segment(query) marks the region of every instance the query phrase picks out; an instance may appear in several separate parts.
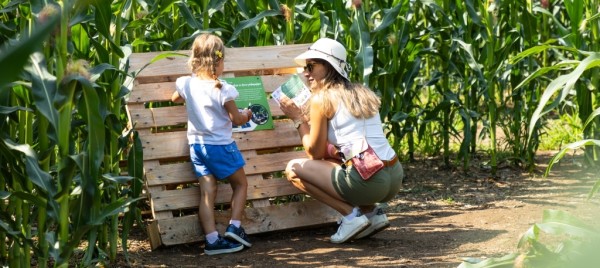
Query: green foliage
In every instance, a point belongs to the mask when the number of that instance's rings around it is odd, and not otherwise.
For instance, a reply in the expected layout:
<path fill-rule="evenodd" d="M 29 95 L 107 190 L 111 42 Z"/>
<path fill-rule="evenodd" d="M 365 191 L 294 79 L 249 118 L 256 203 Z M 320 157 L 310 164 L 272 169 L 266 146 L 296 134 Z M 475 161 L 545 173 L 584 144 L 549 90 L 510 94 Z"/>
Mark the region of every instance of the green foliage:
<path fill-rule="evenodd" d="M 503 267 L 557 268 L 576 267 L 581 268 L 592 267 L 596 267 L 600 261 L 600 257 L 597 253 L 600 243 L 600 232 L 595 228 L 583 222 L 576 217 L 566 212 L 557 210 L 545 210 L 542 221 L 543 222 L 534 224 L 531 228 L 522 235 L 518 244 L 519 253 L 513 253 L 497 258 L 491 258 L 486 260 L 472 259 L 468 259 L 457 267 L 462 268 L 480 268 Z M 596 219 L 598 215 L 588 215 Z"/>
<path fill-rule="evenodd" d="M 120 152 L 130 145 L 118 142 L 126 121 L 121 104 L 126 74 L 119 60 L 126 50 L 119 48 L 109 29 L 112 19 L 109 2 L 95 1 L 95 20 L 78 20 L 88 11 L 74 7 L 68 0 L 60 5 L 52 3 L 39 8 L 36 1 L 19 6 L 20 12 L 15 17 L 21 24 L 21 30 L 32 28 L 32 34 L 21 34 L 3 44 L 1 63 L 8 76 L 2 76 L 2 107 L 6 107 L 0 116 L 0 137 L 3 151 L 1 165 L 3 201 L 0 206 L 3 246 L 0 246 L 0 262 L 13 267 L 30 267 L 32 262 L 30 251 L 35 252 L 35 262 L 40 268 L 52 263 L 57 267 L 67 267 L 72 261 L 72 255 L 84 238 L 88 240 L 88 248 L 80 265 L 88 266 L 99 261 L 99 257 L 104 256 L 112 260 L 116 259 L 117 239 L 119 235 L 119 215 L 139 214 L 139 210 L 125 210 L 134 206 L 141 192 L 140 173 L 136 183 L 132 176 L 120 176 L 119 161 L 122 157 Z M 77 51 L 89 50 L 88 42 L 71 42 L 83 38 L 71 39 L 68 30 L 71 18 L 81 24 L 77 26 L 81 33 L 97 28 L 99 36 L 91 41 L 95 48 L 101 48 L 95 55 L 100 62 L 94 62 L 94 58 L 72 58 L 73 46 L 82 45 Z M 138 190 L 127 195 L 130 184 L 135 185 Z M 30 8 L 34 13 L 22 12 Z"/>
<path fill-rule="evenodd" d="M 548 170 L 569 150 L 583 147 L 588 166 L 598 166 L 600 77 L 598 1 L 548 1 L 549 7 L 535 1 L 408 1 L 299 1 L 295 0 L 179 1 L 126 0 L 54 1 L 0 0 L 0 140 L 0 240 L 0 262 L 16 266 L 30 266 L 29 252 L 33 251 L 41 268 L 52 261 L 58 266 L 65 266 L 75 247 L 85 238 L 89 245 L 80 266 L 115 260 L 119 236 L 125 249 L 127 234 L 141 214 L 135 203 L 142 190 L 142 147 L 134 130 L 129 129 L 123 105 L 136 74 L 128 68 L 128 56 L 135 52 L 183 50 L 188 48 L 195 36 L 206 31 L 220 35 L 229 47 L 258 46 L 313 42 L 324 35 L 339 40 L 348 48 L 352 79 L 366 84 L 382 97 L 380 114 L 393 147 L 411 161 L 417 154 L 441 155 L 447 165 L 461 164 L 466 171 L 473 154 L 486 150 L 492 174 L 499 162 L 507 159 L 518 165 L 533 167 L 537 149 L 562 149 L 552 161 Z M 583 122 L 581 138 L 564 126 L 579 125 L 571 122 Z M 153 64 L 165 57 L 187 55 L 176 52 L 166 52 L 149 62 Z M 501 130 L 507 139 L 499 141 L 495 133 Z M 125 172 L 119 164 L 126 159 L 129 164 Z M 546 120 L 551 111 L 559 120 Z M 596 193 L 600 187 L 600 180 L 590 193 Z M 18 227 L 37 225 L 37 233 L 29 227 Z"/>
<path fill-rule="evenodd" d="M 539 148 L 540 150 L 549 151 L 561 149 L 567 144 L 577 141 L 583 138 L 582 124 L 580 122 L 577 116 L 566 113 L 557 118 L 544 120 L 544 125 L 543 130 L 540 134 L 540 141 Z"/>

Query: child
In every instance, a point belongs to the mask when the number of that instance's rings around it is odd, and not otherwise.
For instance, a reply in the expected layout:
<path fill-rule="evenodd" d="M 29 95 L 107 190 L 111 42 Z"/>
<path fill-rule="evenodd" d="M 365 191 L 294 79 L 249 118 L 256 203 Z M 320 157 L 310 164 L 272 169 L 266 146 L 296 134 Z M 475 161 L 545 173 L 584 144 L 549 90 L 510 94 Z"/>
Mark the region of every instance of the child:
<path fill-rule="evenodd" d="M 199 180 L 200 192 L 199 219 L 206 238 L 205 254 L 210 255 L 236 252 L 242 250 L 244 246 L 252 247 L 244 230 L 241 226 L 241 218 L 246 203 L 247 191 L 247 180 L 243 168 L 245 162 L 232 137 L 232 124 L 242 125 L 248 122 L 252 117 L 252 113 L 249 109 L 238 110 L 234 101 L 240 95 L 235 87 L 218 79 L 224 69 L 224 44 L 220 38 L 210 33 L 197 36 L 192 46 L 190 58 L 188 63 L 194 75 L 177 78 L 176 83 L 176 89 L 171 98 L 174 102 L 186 102 L 186 108 L 188 116 L 188 126 L 187 135 L 190 146 L 190 155 L 194 170 Z M 228 179 L 233 191 L 231 202 L 231 219 L 223 238 L 216 230 L 214 212 L 214 202 L 217 190 L 217 180 Z"/>

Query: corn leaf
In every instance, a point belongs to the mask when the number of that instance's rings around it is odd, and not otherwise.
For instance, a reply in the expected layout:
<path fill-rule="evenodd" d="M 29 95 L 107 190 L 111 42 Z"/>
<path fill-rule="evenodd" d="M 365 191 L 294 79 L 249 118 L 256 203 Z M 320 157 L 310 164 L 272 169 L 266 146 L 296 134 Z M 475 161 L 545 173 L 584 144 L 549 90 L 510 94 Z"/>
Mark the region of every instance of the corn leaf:
<path fill-rule="evenodd" d="M 590 226 L 584 223 L 578 219 L 574 216 L 564 211 L 548 209 L 544 211 L 542 223 L 537 224 L 540 229 L 546 233 L 551 234 L 558 235 L 562 235 L 564 234 L 584 238 L 597 238 L 599 233 Z"/>
<path fill-rule="evenodd" d="M 233 33 L 231 37 L 227 42 L 227 44 L 230 44 L 237 39 L 241 32 L 245 29 L 256 27 L 264 18 L 268 17 L 272 17 L 281 15 L 280 11 L 276 10 L 267 10 L 260 12 L 256 17 L 249 19 L 241 21 L 238 24 L 235 28 Z"/>
<path fill-rule="evenodd" d="M 600 146 L 600 140 L 589 139 L 585 139 L 568 144 L 557 153 L 557 154 L 553 156 L 548 165 L 548 166 L 545 171 L 544 176 L 546 176 L 547 177 L 553 165 L 559 162 L 560 159 L 565 155 L 567 151 L 577 149 L 582 147 L 585 146 L 591 145 Z"/>
<path fill-rule="evenodd" d="M 593 53 L 582 61 L 575 69 L 575 70 L 568 74 L 562 75 L 553 80 L 548 86 L 541 97 L 538 105 L 531 118 L 528 131 L 528 140 L 530 140 L 534 132 L 535 126 L 542 115 L 557 107 L 567 96 L 575 84 L 586 70 L 600 65 L 600 53 Z M 547 104 L 557 91 L 559 93 L 558 97 L 553 102 L 548 105 Z"/>
<path fill-rule="evenodd" d="M 22 38 L 16 42 L 5 42 L 1 48 L 0 46 L 0 74 L 0 88 L 3 88 L 6 84 L 15 80 L 21 72 L 29 59 L 30 54 L 39 49 L 55 27 L 59 20 L 60 17 L 57 13 L 57 15 L 49 17 L 47 22 L 34 29 L 30 36 L 23 34 Z"/>

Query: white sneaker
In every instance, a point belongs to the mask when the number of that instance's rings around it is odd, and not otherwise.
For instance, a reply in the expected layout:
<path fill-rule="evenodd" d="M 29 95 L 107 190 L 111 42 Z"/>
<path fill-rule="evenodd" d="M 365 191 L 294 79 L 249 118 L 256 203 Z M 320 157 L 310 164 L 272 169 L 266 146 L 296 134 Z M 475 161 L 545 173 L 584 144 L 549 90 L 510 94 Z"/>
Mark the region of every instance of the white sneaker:
<path fill-rule="evenodd" d="M 338 230 L 335 234 L 331 236 L 331 243 L 342 243 L 350 239 L 363 230 L 368 227 L 370 223 L 368 219 L 364 214 L 360 216 L 356 217 L 352 220 L 349 221 L 342 217 L 340 226 L 339 226 Z"/>
<path fill-rule="evenodd" d="M 369 218 L 369 222 L 371 223 L 368 228 L 367 228 L 358 234 L 355 238 L 355 239 L 366 238 L 364 237 L 369 237 L 385 229 L 390 226 L 389 220 L 388 219 L 382 208 L 377 208 L 376 210 L 376 214 Z"/>

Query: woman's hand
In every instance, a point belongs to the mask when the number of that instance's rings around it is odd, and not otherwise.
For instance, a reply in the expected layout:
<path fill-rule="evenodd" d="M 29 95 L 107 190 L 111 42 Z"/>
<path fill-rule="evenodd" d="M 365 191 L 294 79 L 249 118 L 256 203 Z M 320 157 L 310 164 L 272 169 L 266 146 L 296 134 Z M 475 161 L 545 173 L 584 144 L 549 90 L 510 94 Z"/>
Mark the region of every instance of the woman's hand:
<path fill-rule="evenodd" d="M 289 118 L 294 121 L 296 121 L 301 120 L 306 122 L 306 120 L 304 120 L 304 115 L 302 109 L 295 104 L 290 98 L 284 96 L 280 101 L 279 105 L 284 114 Z"/>

